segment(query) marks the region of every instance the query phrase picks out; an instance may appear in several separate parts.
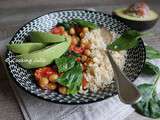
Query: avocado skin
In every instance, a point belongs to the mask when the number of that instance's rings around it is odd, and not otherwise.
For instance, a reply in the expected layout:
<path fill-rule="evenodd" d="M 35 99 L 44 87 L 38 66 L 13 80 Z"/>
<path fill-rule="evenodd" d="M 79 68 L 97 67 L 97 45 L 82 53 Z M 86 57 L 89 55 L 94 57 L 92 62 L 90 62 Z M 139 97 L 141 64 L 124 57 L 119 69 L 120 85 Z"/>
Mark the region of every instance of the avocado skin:
<path fill-rule="evenodd" d="M 159 18 L 153 19 L 155 20 L 145 21 L 138 21 L 130 20 L 123 18 L 119 16 L 114 12 L 112 12 L 113 18 L 114 18 L 122 22 L 127 25 L 131 28 L 138 31 L 143 31 L 151 29 L 157 22 Z"/>

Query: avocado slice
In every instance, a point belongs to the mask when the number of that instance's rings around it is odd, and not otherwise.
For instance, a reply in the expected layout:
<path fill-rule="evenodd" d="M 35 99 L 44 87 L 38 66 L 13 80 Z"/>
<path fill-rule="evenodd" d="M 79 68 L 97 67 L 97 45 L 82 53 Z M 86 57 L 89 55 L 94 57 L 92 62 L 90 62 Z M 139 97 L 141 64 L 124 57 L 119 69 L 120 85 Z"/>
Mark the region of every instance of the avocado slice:
<path fill-rule="evenodd" d="M 15 43 L 13 44 L 9 44 L 8 43 L 7 48 L 15 53 L 23 54 L 32 52 L 36 50 L 38 50 L 45 47 L 46 46 L 42 43 L 23 43 L 19 44 Z"/>
<path fill-rule="evenodd" d="M 119 9 L 115 9 L 112 14 L 114 15 L 112 16 L 119 20 L 123 22 L 127 25 L 133 29 L 140 31 L 142 31 L 152 28 L 156 23 L 159 17 L 159 16 L 155 11 L 151 10 L 149 10 L 149 14 L 147 16 L 141 17 L 133 16 L 129 14 L 126 14 L 125 10 L 126 12 L 127 8 L 126 8 L 117 8 Z"/>
<path fill-rule="evenodd" d="M 33 42 L 48 43 L 52 43 L 61 42 L 65 41 L 65 36 L 61 35 L 52 34 L 47 32 L 43 32 L 33 31 L 30 33 L 32 43 Z"/>
<path fill-rule="evenodd" d="M 69 46 L 70 46 L 71 40 L 70 38 L 67 38 L 67 40 L 63 42 L 59 43 L 58 44 L 49 46 L 40 50 L 35 51 L 31 53 L 27 54 L 20 55 L 16 56 L 16 57 L 18 61 L 21 66 L 27 69 L 42 67 L 46 66 L 52 63 L 54 59 L 58 58 L 62 55 L 67 51 Z"/>

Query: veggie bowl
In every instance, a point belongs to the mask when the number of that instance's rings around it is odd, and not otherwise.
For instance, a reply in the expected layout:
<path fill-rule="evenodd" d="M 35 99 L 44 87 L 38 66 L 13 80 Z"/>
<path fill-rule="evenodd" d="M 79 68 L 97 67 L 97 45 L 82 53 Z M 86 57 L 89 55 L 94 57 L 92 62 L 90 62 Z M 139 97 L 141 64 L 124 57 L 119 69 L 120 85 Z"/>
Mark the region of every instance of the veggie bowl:
<path fill-rule="evenodd" d="M 9 73 L 18 85 L 30 93 L 46 100 L 56 103 L 73 104 L 81 104 L 90 103 L 103 100 L 118 93 L 114 81 L 114 73 L 110 64 L 110 62 L 105 54 L 106 50 L 110 51 L 115 61 L 127 77 L 132 81 L 133 81 L 137 78 L 143 67 L 145 60 L 145 52 L 144 45 L 139 33 L 137 31 L 131 30 L 125 25 L 115 19 L 110 15 L 100 12 L 84 10 L 62 10 L 47 14 L 37 18 L 29 22 L 19 29 L 8 45 L 8 50 L 6 54 L 6 61 Z"/>

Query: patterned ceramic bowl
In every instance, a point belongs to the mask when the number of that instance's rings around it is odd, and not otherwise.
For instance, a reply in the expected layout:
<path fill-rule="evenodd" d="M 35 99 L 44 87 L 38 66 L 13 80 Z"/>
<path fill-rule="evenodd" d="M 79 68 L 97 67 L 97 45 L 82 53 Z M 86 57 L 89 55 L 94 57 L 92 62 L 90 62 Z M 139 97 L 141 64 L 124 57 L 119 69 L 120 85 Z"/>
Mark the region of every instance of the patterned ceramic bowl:
<path fill-rule="evenodd" d="M 91 93 L 72 95 L 62 95 L 56 92 L 48 92 L 50 91 L 40 89 L 36 84 L 33 76 L 33 72 L 31 70 L 27 70 L 23 68 L 17 63 L 15 61 L 15 55 L 12 51 L 7 51 L 6 56 L 6 61 L 8 70 L 10 74 L 10 75 L 16 83 L 28 92 L 34 95 L 44 99 L 55 103 L 72 104 L 83 104 L 90 103 L 103 100 L 117 94 L 117 90 L 115 85 L 114 83 L 108 86 L 105 90 L 96 92 L 91 94 Z M 78 18 L 93 22 L 94 23 L 100 26 L 102 26 L 116 33 L 121 34 L 128 29 L 128 27 L 122 23 L 113 18 L 112 16 L 101 12 L 90 11 L 86 10 L 63 10 L 61 11 L 57 11 L 50 13 L 47 14 L 37 18 L 29 22 L 19 29 L 10 42 L 11 43 L 21 43 L 25 40 L 28 35 L 28 33 L 34 30 L 39 31 L 48 31 L 59 22 L 65 21 L 69 20 L 73 18 Z M 128 78 L 132 81 L 136 79 L 141 71 L 143 67 L 145 60 L 145 50 L 144 45 L 142 40 L 140 40 L 139 43 L 138 47 L 137 47 L 133 49 L 129 49 L 127 52 L 127 58 L 125 62 L 124 72 Z"/>

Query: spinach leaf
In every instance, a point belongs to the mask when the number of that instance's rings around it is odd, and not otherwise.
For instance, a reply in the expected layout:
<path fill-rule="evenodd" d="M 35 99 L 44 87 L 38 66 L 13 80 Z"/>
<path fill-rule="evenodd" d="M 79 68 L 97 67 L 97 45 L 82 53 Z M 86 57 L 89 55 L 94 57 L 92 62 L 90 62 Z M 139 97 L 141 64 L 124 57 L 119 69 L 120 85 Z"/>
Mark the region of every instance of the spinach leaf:
<path fill-rule="evenodd" d="M 56 24 L 59 26 L 62 26 L 66 29 L 64 30 L 69 30 L 70 28 L 75 26 L 77 24 L 75 23 L 71 20 L 69 21 L 65 21 L 61 23 Z"/>
<path fill-rule="evenodd" d="M 153 64 L 149 62 L 145 62 L 144 69 L 143 67 L 142 73 L 146 74 L 153 75 L 157 73 L 158 73 L 159 69 L 158 67 Z"/>
<path fill-rule="evenodd" d="M 107 46 L 107 48 L 115 51 L 126 50 L 128 49 L 137 47 L 139 41 L 138 39 L 140 38 L 141 34 L 140 32 L 133 30 L 129 30 L 125 32 L 118 38 L 110 44 Z"/>
<path fill-rule="evenodd" d="M 78 25 L 83 27 L 87 27 L 91 29 L 93 29 L 97 28 L 97 25 L 91 22 L 80 19 L 72 19 L 72 21 Z"/>
<path fill-rule="evenodd" d="M 59 73 L 68 71 L 70 69 L 73 67 L 74 67 L 75 63 L 75 58 L 71 57 L 63 56 L 55 60 L 55 62 L 58 68 L 58 71 Z"/>
<path fill-rule="evenodd" d="M 80 88 L 82 81 L 82 70 L 81 66 L 79 62 L 76 62 L 74 66 L 75 67 L 73 67 L 62 75 L 62 76 L 57 79 L 57 81 L 58 83 L 67 87 L 68 87 L 68 94 L 76 94 L 80 89 Z"/>
<path fill-rule="evenodd" d="M 65 21 L 61 23 L 58 23 L 58 26 L 62 26 L 67 30 L 68 30 L 72 27 L 79 26 L 83 27 L 87 27 L 91 29 L 93 29 L 97 28 L 97 25 L 91 22 L 80 19 L 73 19 L 69 21 Z"/>
<path fill-rule="evenodd" d="M 148 46 L 145 46 L 146 50 L 146 55 L 147 59 L 156 59 L 160 58 L 160 52 L 152 47 Z"/>
<path fill-rule="evenodd" d="M 80 54 L 76 53 L 73 51 L 68 50 L 65 55 L 68 56 L 74 57 L 75 58 L 80 57 Z"/>
<path fill-rule="evenodd" d="M 132 106 L 136 109 L 136 111 L 139 113 L 145 116 L 153 118 L 159 118 L 160 116 L 160 99 L 159 99 L 155 89 L 155 85 L 153 84 L 141 84 L 143 85 L 139 85 L 138 88 L 140 91 L 142 95 L 142 99 L 136 104 Z"/>

